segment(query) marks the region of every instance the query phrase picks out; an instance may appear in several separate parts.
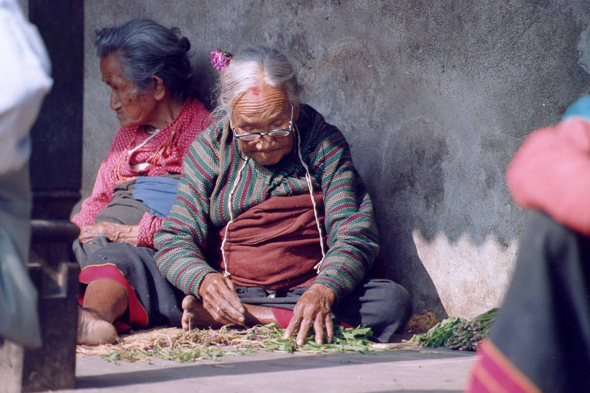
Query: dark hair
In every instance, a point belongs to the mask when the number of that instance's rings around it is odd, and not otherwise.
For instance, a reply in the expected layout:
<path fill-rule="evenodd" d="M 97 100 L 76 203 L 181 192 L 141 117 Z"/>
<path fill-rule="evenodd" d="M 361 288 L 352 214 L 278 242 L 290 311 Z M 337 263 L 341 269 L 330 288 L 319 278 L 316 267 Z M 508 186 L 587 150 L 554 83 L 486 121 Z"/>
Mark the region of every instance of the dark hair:
<path fill-rule="evenodd" d="M 139 19 L 129 21 L 119 26 L 101 29 L 96 31 L 95 42 L 99 58 L 106 58 L 112 55 L 119 55 L 122 61 L 123 75 L 137 86 L 140 92 L 146 93 L 151 90 L 152 75 L 158 76 L 162 79 L 166 88 L 176 97 L 184 100 L 193 93 L 194 72 L 189 59 L 190 41 L 185 37 L 180 38 L 180 30 L 176 28 L 167 28 L 149 19 Z"/>

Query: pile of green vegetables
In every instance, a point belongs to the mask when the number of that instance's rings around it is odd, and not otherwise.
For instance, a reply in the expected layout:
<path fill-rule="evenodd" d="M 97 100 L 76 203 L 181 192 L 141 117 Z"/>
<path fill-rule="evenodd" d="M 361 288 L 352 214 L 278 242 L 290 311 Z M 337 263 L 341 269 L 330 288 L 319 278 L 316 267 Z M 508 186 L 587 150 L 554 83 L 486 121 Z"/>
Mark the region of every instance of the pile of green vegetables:
<path fill-rule="evenodd" d="M 352 352 L 371 354 L 375 353 L 374 343 L 369 339 L 373 333 L 368 327 L 346 328 L 339 326 L 334 326 L 334 337 L 332 343 L 319 345 L 315 343 L 313 335 L 309 335 L 304 345 L 299 347 L 295 343 L 295 337 L 283 339 L 284 330 L 278 328 L 272 324 L 264 326 L 258 326 L 248 329 L 233 329 L 229 327 L 225 327 L 218 330 L 196 329 L 189 332 L 181 332 L 168 335 L 158 335 L 156 331 L 151 338 L 137 339 L 137 336 L 124 339 L 117 345 L 104 345 L 100 354 L 95 348 L 78 347 L 78 353 L 86 355 L 101 355 L 103 359 L 117 364 L 121 361 L 144 361 L 151 362 L 156 358 L 181 362 L 204 360 L 220 360 L 225 356 L 248 355 L 258 351 L 277 351 L 291 353 L 296 352 L 327 353 Z"/>
<path fill-rule="evenodd" d="M 422 346 L 435 348 L 442 347 L 446 347 L 457 350 L 468 351 L 475 351 L 481 341 L 487 337 L 490 328 L 496 316 L 498 309 L 494 308 L 476 317 L 470 321 L 459 317 L 451 317 L 442 321 L 428 331 L 427 333 L 413 336 L 409 342 L 418 344 Z"/>
<path fill-rule="evenodd" d="M 267 351 L 325 353 L 352 352 L 367 354 L 373 354 L 377 351 L 390 350 L 418 350 L 422 347 L 447 347 L 460 350 L 476 350 L 479 342 L 485 338 L 498 310 L 493 309 L 469 321 L 463 318 L 451 317 L 441 322 L 424 334 L 415 336 L 406 344 L 376 344 L 371 341 L 372 331 L 368 327 L 348 328 L 335 326 L 333 343 L 319 345 L 314 342 L 314 336 L 310 334 L 303 346 L 296 346 L 294 337 L 283 339 L 284 330 L 278 328 L 272 324 L 245 329 L 226 327 L 217 330 L 205 329 L 196 329 L 186 332 L 179 329 L 162 329 L 128 336 L 120 339 L 116 345 L 103 345 L 96 347 L 78 346 L 77 354 L 89 356 L 101 356 L 106 360 L 117 364 L 121 361 L 143 361 L 152 362 L 155 358 L 183 362 L 209 360 L 220 360 L 227 356 L 248 355 L 258 351 Z"/>

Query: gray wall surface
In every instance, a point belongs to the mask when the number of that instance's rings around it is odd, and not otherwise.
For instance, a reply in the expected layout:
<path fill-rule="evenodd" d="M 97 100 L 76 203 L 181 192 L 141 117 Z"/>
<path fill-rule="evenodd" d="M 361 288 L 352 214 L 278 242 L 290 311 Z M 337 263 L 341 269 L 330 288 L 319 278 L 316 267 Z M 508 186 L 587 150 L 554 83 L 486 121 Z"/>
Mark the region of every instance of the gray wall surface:
<path fill-rule="evenodd" d="M 451 315 L 472 316 L 500 303 L 512 268 L 525 213 L 513 204 L 504 181 L 505 166 L 531 130 L 557 122 L 566 107 L 582 94 L 590 92 L 590 77 L 578 64 L 578 44 L 590 20 L 590 3 L 585 0 L 472 0 L 386 1 L 368 0 L 186 1 L 158 0 L 94 0 L 85 2 L 84 194 L 89 194 L 98 168 L 119 125 L 109 106 L 109 90 L 102 82 L 93 45 L 93 32 L 98 28 L 115 25 L 133 18 L 149 17 L 169 27 L 178 26 L 194 45 L 194 62 L 201 75 L 202 88 L 199 98 L 209 105 L 217 71 L 210 65 L 208 52 L 218 47 L 231 52 L 246 44 L 263 44 L 276 47 L 290 56 L 306 88 L 304 100 L 323 113 L 327 120 L 341 129 L 352 147 L 353 159 L 375 200 L 382 242 L 381 256 L 387 263 L 389 276 L 404 285 L 411 293 L 416 311 L 431 310 L 439 316 Z"/>

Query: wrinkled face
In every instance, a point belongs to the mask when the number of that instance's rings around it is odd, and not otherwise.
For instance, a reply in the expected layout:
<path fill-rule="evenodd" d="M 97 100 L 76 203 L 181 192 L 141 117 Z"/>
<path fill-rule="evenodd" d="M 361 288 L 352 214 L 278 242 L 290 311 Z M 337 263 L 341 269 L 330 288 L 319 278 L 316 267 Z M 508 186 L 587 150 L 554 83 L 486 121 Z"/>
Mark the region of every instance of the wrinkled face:
<path fill-rule="evenodd" d="M 157 104 L 154 93 L 149 93 L 143 94 L 139 92 L 136 85 L 123 76 L 121 64 L 117 55 L 112 55 L 106 58 L 102 58 L 100 62 L 100 67 L 103 81 L 109 85 L 112 89 L 110 101 L 110 108 L 117 112 L 117 117 L 122 127 L 146 125 L 152 120 L 152 115 Z"/>
<path fill-rule="evenodd" d="M 266 132 L 277 129 L 288 128 L 291 117 L 291 106 L 286 92 L 282 89 L 272 87 L 265 84 L 261 87 L 250 89 L 234 104 L 231 126 L 237 134 Z M 237 140 L 242 153 L 263 165 L 271 165 L 279 163 L 283 157 L 292 151 L 293 147 L 294 135 L 292 133 L 285 137 L 275 137 L 263 136 L 258 141 L 246 142 Z M 296 110 L 294 121 L 299 113 Z"/>

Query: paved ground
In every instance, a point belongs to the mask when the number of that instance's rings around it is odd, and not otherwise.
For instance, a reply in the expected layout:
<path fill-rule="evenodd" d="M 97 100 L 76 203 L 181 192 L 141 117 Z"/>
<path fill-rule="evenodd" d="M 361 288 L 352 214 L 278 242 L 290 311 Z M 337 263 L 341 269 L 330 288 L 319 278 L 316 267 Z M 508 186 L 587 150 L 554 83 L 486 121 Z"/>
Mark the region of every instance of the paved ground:
<path fill-rule="evenodd" d="M 119 366 L 107 362 L 97 357 L 79 357 L 77 363 L 77 392 L 163 392 L 167 393 L 178 392 L 241 392 L 324 392 L 461 392 L 465 387 L 469 370 L 474 359 L 474 354 L 447 350 L 432 353 L 422 353 L 407 351 L 384 352 L 374 355 L 365 355 L 352 353 L 319 355 L 308 354 L 258 353 L 248 356 L 227 357 L 221 362 L 177 363 L 169 361 L 157 361 L 153 364 L 123 362 Z"/>

